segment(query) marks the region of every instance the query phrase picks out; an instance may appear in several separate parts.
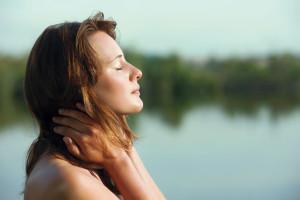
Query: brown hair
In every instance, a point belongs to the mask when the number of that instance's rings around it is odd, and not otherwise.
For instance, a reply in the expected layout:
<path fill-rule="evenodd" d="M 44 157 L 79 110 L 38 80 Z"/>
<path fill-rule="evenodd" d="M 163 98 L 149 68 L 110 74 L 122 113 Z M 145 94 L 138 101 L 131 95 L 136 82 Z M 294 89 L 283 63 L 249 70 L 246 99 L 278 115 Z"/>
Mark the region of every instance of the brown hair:
<path fill-rule="evenodd" d="M 96 95 L 92 88 L 96 83 L 100 72 L 96 71 L 99 63 L 95 55 L 95 52 L 88 42 L 88 36 L 97 31 L 103 31 L 110 35 L 113 39 L 116 39 L 115 29 L 116 27 L 116 22 L 112 20 L 105 20 L 102 11 L 82 22 L 67 22 L 47 27 L 39 37 L 35 43 L 30 53 L 27 64 L 24 86 L 26 103 L 39 124 L 39 136 L 32 144 L 28 152 L 26 168 L 27 179 L 36 163 L 44 152 L 53 155 L 59 155 L 79 166 L 89 169 L 91 169 L 90 164 L 78 159 L 77 159 L 69 153 L 62 139 L 62 135 L 54 134 L 52 130 L 55 125 L 52 121 L 52 117 L 58 114 L 58 108 L 70 108 L 75 109 L 75 102 L 82 102 L 87 112 L 87 113 L 99 123 L 105 132 L 104 140 L 106 149 L 112 145 L 126 149 L 128 149 L 136 137 L 127 124 L 125 116 L 120 116 L 115 113 L 106 105 L 96 99 Z M 121 138 L 120 131 L 124 132 Z"/>

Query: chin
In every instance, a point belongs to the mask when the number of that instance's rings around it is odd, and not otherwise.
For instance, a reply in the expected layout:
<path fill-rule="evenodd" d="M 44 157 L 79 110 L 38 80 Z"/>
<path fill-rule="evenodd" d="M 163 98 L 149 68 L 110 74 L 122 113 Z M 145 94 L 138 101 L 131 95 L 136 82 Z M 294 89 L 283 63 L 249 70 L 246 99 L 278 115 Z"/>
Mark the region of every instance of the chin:
<path fill-rule="evenodd" d="M 143 109 L 143 103 L 144 102 L 140 101 L 135 104 L 133 104 L 128 107 L 126 108 L 128 109 L 123 109 L 121 112 L 120 109 L 118 113 L 125 115 L 133 114 L 138 113 Z"/>
<path fill-rule="evenodd" d="M 140 112 L 143 108 L 143 101 L 141 100 L 136 103 L 137 104 L 132 105 L 131 109 L 128 111 L 128 114 L 132 114 Z"/>
<path fill-rule="evenodd" d="M 140 103 L 134 106 L 131 113 L 136 113 L 140 112 L 143 108 L 143 102 L 141 101 Z"/>

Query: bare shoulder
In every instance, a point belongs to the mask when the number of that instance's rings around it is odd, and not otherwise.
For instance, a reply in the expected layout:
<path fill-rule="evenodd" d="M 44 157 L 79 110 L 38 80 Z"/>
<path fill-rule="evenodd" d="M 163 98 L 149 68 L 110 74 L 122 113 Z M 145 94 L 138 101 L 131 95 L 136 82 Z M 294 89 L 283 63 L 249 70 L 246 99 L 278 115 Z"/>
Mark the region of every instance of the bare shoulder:
<path fill-rule="evenodd" d="M 91 175 L 88 170 L 72 165 L 66 161 L 58 159 L 48 158 L 42 158 L 37 164 L 29 177 L 25 187 L 24 196 L 24 200 L 35 200 L 39 199 L 50 200 L 54 199 L 58 200 L 62 199 L 67 200 L 71 199 L 74 200 L 81 200 L 85 199 L 92 200 L 99 200 L 103 199 L 114 200 L 118 199 L 101 181 L 99 177 L 97 178 Z"/>

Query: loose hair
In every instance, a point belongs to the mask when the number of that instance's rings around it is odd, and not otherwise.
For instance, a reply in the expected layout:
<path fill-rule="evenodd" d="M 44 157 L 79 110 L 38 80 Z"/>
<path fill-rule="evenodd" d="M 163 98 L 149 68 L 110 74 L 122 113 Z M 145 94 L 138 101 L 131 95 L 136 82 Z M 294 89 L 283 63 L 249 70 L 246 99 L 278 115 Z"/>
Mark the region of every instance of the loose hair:
<path fill-rule="evenodd" d="M 115 40 L 116 38 L 115 30 L 117 23 L 112 20 L 105 20 L 103 12 L 98 12 L 97 14 L 81 22 L 67 22 L 50 26 L 46 28 L 36 41 L 31 51 L 27 62 L 24 86 L 25 100 L 29 109 L 38 123 L 39 127 L 39 134 L 28 150 L 26 168 L 26 177 L 28 178 L 34 167 L 37 162 L 44 153 L 48 153 L 52 155 L 59 155 L 74 164 L 92 170 L 91 164 L 76 158 L 69 153 L 62 139 L 63 136 L 53 133 L 53 128 L 55 125 L 52 121 L 52 117 L 58 114 L 58 108 L 65 108 L 76 109 L 75 102 L 81 102 L 84 106 L 88 114 L 103 128 L 104 132 L 103 141 L 106 149 L 112 146 L 119 147 L 128 150 L 136 136 L 128 126 L 125 116 L 119 115 L 97 98 L 93 87 L 97 82 L 98 78 L 102 68 L 97 57 L 95 51 L 88 42 L 88 36 L 98 31 L 104 31 Z"/>

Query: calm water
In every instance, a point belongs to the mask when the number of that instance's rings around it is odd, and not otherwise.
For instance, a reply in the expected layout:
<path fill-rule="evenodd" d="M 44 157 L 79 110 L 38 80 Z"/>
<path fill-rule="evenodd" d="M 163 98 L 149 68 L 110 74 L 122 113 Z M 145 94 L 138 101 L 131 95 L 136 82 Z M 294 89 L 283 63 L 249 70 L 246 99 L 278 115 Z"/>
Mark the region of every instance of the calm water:
<path fill-rule="evenodd" d="M 300 166 L 300 110 L 296 110 L 288 114 L 274 118 L 267 108 L 262 107 L 253 115 L 249 116 L 241 114 L 230 116 L 217 105 L 197 107 L 184 115 L 180 124 L 176 127 L 166 124 L 160 114 L 142 112 L 137 119 L 135 129 L 141 136 L 140 140 L 136 142 L 136 146 L 148 169 L 168 199 L 175 200 L 197 199 L 210 200 L 293 200 L 300 199 L 300 176 L 299 172 Z M 35 130 L 31 124 L 20 123 L 0 130 L 0 157 L 1 161 L 0 180 L 0 199 L 7 200 L 23 199 L 19 194 L 22 189 L 24 181 L 24 165 L 25 153 L 34 136 Z"/>

